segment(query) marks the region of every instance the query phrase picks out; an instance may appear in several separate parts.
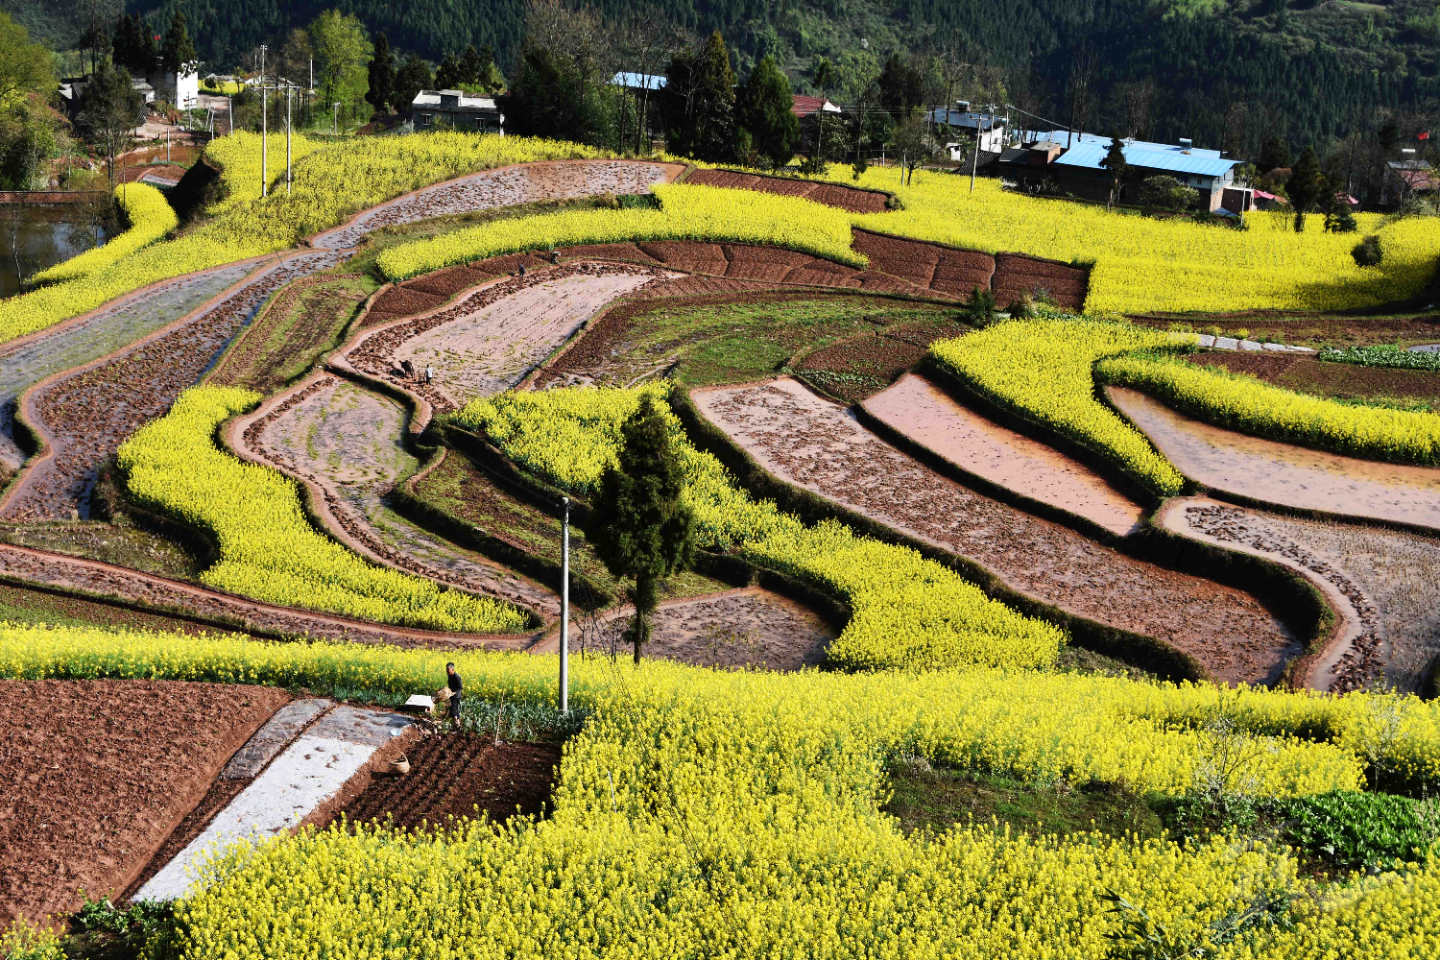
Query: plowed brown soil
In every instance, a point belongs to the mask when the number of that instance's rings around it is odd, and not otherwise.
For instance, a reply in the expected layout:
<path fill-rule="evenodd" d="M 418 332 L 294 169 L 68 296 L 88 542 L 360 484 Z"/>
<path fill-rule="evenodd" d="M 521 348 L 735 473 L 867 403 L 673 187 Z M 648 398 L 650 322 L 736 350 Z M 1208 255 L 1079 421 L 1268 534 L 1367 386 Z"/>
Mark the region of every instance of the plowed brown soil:
<path fill-rule="evenodd" d="M 560 744 L 497 742 L 491 737 L 467 733 L 450 733 L 425 738 L 405 754 L 412 767 L 408 775 L 374 774 L 371 783 L 341 811 L 348 822 L 388 821 L 396 827 L 418 831 L 431 831 L 460 819 L 487 816 L 493 822 L 503 822 L 514 816 L 540 814 L 549 802 L 562 752 Z"/>
<path fill-rule="evenodd" d="M 1191 354 L 1186 359 L 1195 364 L 1219 367 L 1235 372 L 1245 373 L 1284 388 L 1320 396 L 1354 399 L 1408 399 L 1440 404 L 1440 372 L 1363 366 L 1352 364 L 1322 362 L 1314 358 L 1290 354 L 1260 353 L 1245 351 L 1214 351 Z"/>
<path fill-rule="evenodd" d="M 1032 516 L 974 492 L 925 467 L 864 429 L 846 409 L 815 396 L 791 379 L 749 386 L 698 390 L 692 394 L 701 411 L 775 475 L 936 546 L 971 559 L 1026 595 L 1093 621 L 1163 640 L 1194 657 L 1221 682 L 1272 683 L 1301 648 L 1282 624 L 1251 595 L 1133 559 L 1059 525 Z"/>
<path fill-rule="evenodd" d="M 878 213 L 885 209 L 888 198 L 883 193 L 849 187 L 839 184 L 820 183 L 797 179 L 772 177 L 721 170 L 694 170 L 685 182 L 691 184 L 740 189 L 806 198 L 815 202 L 856 213 Z"/>
<path fill-rule="evenodd" d="M 71 681 L 0 681 L 0 777 L 0 925 L 21 914 L 36 923 L 52 913 L 74 911 L 80 904 L 79 887 L 94 898 L 121 892 L 172 830 L 204 795 L 223 764 L 289 696 L 282 690 L 262 687 L 129 680 Z"/>

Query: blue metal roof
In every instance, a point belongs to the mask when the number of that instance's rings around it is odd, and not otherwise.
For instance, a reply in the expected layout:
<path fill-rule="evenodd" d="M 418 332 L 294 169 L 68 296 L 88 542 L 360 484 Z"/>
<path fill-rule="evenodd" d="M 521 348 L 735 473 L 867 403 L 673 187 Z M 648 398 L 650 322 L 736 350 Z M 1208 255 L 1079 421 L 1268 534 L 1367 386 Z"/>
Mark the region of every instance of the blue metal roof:
<path fill-rule="evenodd" d="M 1199 176 L 1220 177 L 1242 161 L 1220 158 L 1217 150 L 1192 150 L 1188 153 L 1178 146 L 1137 142 L 1123 147 L 1126 162 L 1131 166 Z M 1108 151 L 1109 141 L 1102 142 L 1087 141 L 1072 147 L 1055 160 L 1055 164 L 1101 170 L 1101 163 Z"/>
<path fill-rule="evenodd" d="M 665 89 L 668 77 L 661 75 L 646 75 L 639 73 L 621 71 L 616 73 L 612 79 L 611 84 L 633 89 L 646 88 L 652 90 Z"/>

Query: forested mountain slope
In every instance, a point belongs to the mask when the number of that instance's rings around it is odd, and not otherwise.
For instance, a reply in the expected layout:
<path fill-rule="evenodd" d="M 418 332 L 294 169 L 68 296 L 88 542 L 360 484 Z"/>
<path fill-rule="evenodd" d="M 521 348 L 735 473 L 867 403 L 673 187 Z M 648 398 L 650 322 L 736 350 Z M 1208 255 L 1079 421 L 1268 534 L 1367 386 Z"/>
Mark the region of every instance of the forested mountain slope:
<path fill-rule="evenodd" d="M 1398 0 L 1390 5 L 1327 0 L 1140 0 L 896 0 L 882 5 L 864 0 L 654 0 L 650 7 L 692 33 L 722 30 L 742 79 L 759 57 L 771 52 L 805 90 L 813 57 L 824 54 L 842 65 L 959 40 L 971 59 L 1008 70 L 1012 97 L 1062 122 L 1068 118 L 1064 93 L 1080 47 L 1093 50 L 1096 103 L 1088 124 L 1104 133 L 1117 121 L 1115 85 L 1149 78 L 1157 86 L 1150 136 L 1165 139 L 1184 136 L 1239 152 L 1257 150 L 1259 138 L 1280 130 L 1296 145 L 1367 129 L 1379 107 L 1424 112 L 1440 92 L 1436 78 L 1440 15 L 1435 0 Z M 470 45 L 492 44 L 504 69 L 512 63 L 523 34 L 526 0 L 130 0 L 125 5 L 165 24 L 176 6 L 186 11 L 198 52 L 214 70 L 238 65 L 259 43 L 277 43 L 290 28 L 305 26 L 322 9 L 336 6 L 388 35 L 392 47 L 417 52 L 433 61 Z M 117 0 L 86 0 L 71 4 L 0 0 L 2 7 L 54 46 L 74 45 L 91 6 L 110 7 L 100 21 L 113 22 Z M 635 10 L 634 0 L 591 0 L 608 21 Z"/>

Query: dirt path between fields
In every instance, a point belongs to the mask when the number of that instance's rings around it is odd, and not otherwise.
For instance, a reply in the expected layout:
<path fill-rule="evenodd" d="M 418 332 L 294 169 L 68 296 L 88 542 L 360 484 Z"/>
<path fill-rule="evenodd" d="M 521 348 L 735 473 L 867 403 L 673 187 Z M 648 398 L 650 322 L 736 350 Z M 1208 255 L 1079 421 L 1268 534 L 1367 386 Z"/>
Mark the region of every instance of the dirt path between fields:
<path fill-rule="evenodd" d="M 1123 537 L 1142 526 L 1146 511 L 1095 471 L 1049 446 L 996 424 L 964 406 L 928 380 L 916 374 L 907 374 L 886 390 L 862 402 L 865 411 L 892 429 L 971 474 L 1015 493 L 1081 517 Z"/>
<path fill-rule="evenodd" d="M 1197 497 L 1169 501 L 1155 520 L 1172 532 L 1272 559 L 1302 573 L 1324 592 L 1345 622 L 1327 647 L 1298 666 L 1300 683 L 1317 689 L 1341 692 L 1360 690 L 1381 679 L 1402 692 L 1417 692 L 1430 662 L 1440 653 L 1440 585 L 1433 573 L 1440 565 L 1440 541 L 1419 535 L 1356 524 L 1294 518 Z"/>
<path fill-rule="evenodd" d="M 1037 518 L 962 487 L 887 444 L 860 425 L 847 409 L 818 397 L 790 378 L 758 384 L 693 391 L 697 406 L 774 475 L 938 547 L 973 560 L 1021 592 L 1073 614 L 1104 624 L 1159 639 L 1196 658 L 1218 682 L 1272 683 L 1301 648 L 1282 623 L 1249 594 L 1135 560 L 1057 524 Z"/>
<path fill-rule="evenodd" d="M 252 631 L 297 637 L 435 648 L 476 647 L 507 650 L 525 649 L 534 640 L 532 636 L 455 634 L 377 624 L 349 618 L 275 606 L 109 564 L 7 544 L 0 544 L 0 574 L 22 581 L 96 597 L 116 598 L 152 609 L 175 612 Z"/>
<path fill-rule="evenodd" d="M 1421 526 L 1440 531 L 1440 469 L 1363 460 L 1251 436 L 1210 425 L 1184 415 L 1138 391 L 1107 386 L 1106 394 L 1181 472 L 1209 489 L 1286 507 Z"/>

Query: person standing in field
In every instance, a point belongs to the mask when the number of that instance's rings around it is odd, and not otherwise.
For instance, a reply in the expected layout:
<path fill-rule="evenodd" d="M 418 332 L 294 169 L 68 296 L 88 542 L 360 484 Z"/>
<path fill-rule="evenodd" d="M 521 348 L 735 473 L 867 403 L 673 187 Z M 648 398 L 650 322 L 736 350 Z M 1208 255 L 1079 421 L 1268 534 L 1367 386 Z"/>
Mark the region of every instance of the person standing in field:
<path fill-rule="evenodd" d="M 433 367 L 427 365 L 425 369 L 425 383 L 428 384 L 432 383 L 434 374 Z"/>
<path fill-rule="evenodd" d="M 462 698 L 463 694 L 463 682 L 453 662 L 446 663 L 447 683 L 450 694 L 447 703 L 448 710 L 447 715 L 457 729 L 459 728 Z"/>

